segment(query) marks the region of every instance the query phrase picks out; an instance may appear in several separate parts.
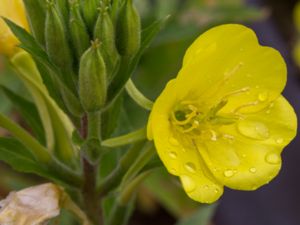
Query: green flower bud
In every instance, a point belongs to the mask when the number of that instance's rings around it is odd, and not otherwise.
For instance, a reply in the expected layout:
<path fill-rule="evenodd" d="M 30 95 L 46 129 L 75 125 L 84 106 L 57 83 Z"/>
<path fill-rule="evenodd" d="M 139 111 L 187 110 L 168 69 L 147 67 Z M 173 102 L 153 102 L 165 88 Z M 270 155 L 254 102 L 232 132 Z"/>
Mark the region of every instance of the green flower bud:
<path fill-rule="evenodd" d="M 69 16 L 69 9 L 68 0 L 55 0 L 56 6 L 57 6 L 57 10 L 61 13 L 61 15 L 63 18 L 65 22 L 66 23 L 67 23 Z"/>
<path fill-rule="evenodd" d="M 107 89 L 107 80 L 106 67 L 100 51 L 100 43 L 96 40 L 89 49 L 85 52 L 81 58 L 80 62 L 79 77 L 79 95 L 82 105 L 86 112 L 95 112 L 101 110 L 104 105 L 106 101 Z"/>
<path fill-rule="evenodd" d="M 98 13 L 97 9 L 99 6 L 99 0 L 81 0 L 81 6 L 84 19 L 90 31 L 92 32 L 94 28 L 95 23 L 97 19 Z"/>
<path fill-rule="evenodd" d="M 101 46 L 102 52 L 106 66 L 108 75 L 108 79 L 110 80 L 114 72 L 117 69 L 119 60 L 120 58 L 118 52 L 116 48 L 115 39 L 115 31 L 114 26 L 111 19 L 106 7 L 105 6 L 101 8 L 99 17 L 98 18 L 95 27 L 94 34 L 94 38 L 97 39 L 101 40 Z"/>
<path fill-rule="evenodd" d="M 42 0 L 23 0 L 24 4 L 26 8 L 27 16 L 30 26 L 31 31 L 33 35 L 40 44 L 44 45 L 45 41 L 45 31 L 44 33 L 45 23 L 46 5 L 44 1 Z"/>
<path fill-rule="evenodd" d="M 46 20 L 45 32 L 46 48 L 48 54 L 53 63 L 60 69 L 62 75 L 61 80 L 67 85 L 65 86 L 69 87 L 75 94 L 76 92 L 75 84 L 73 80 L 73 58 L 66 35 L 67 33 L 64 25 L 63 20 L 52 3 L 48 5 Z"/>
<path fill-rule="evenodd" d="M 141 26 L 140 17 L 138 12 L 134 5 L 132 0 L 125 0 L 125 2 L 122 8 L 119 16 L 117 22 L 117 45 L 119 52 L 122 56 L 132 56 L 136 54 L 140 47 L 141 37 Z"/>
<path fill-rule="evenodd" d="M 78 2 L 79 1 L 74 1 L 70 3 L 70 13 L 69 26 L 71 38 L 74 47 L 76 52 L 77 57 L 80 59 L 81 55 L 89 48 L 90 43 L 90 39 L 87 28 L 85 24 L 81 15 L 80 8 Z"/>

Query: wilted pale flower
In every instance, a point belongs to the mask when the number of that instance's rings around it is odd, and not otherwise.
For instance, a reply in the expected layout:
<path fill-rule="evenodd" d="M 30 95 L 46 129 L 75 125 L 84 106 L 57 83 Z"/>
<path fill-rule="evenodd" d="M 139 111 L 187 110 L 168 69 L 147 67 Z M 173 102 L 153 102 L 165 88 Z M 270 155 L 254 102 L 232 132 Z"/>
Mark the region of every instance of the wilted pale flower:
<path fill-rule="evenodd" d="M 20 26 L 25 27 L 23 28 L 28 29 L 28 24 L 26 18 L 24 6 L 22 0 L 1 0 L 0 7 L 0 17 L 4 17 L 9 19 L 11 20 Z M 0 53 L 5 54 L 10 56 L 16 52 L 17 51 L 16 46 L 19 42 L 17 39 L 10 30 L 8 26 L 5 23 L 2 18 L 0 18 Z"/>
<path fill-rule="evenodd" d="M 55 217 L 59 215 L 60 211 L 60 207 L 59 205 L 61 194 L 62 193 L 59 187 L 53 184 L 50 183 L 32 187 L 16 192 L 11 192 L 6 199 L 0 201 L 0 225 L 39 225 L 50 219 Z"/>
<path fill-rule="evenodd" d="M 293 109 L 281 94 L 286 82 L 286 65 L 280 54 L 272 48 L 260 46 L 254 31 L 242 25 L 229 24 L 216 27 L 208 31 L 199 37 L 187 51 L 184 59 L 183 66 L 176 79 L 170 81 L 155 103 L 148 124 L 148 139 L 153 139 L 159 155 L 169 172 L 179 177 L 187 194 L 194 200 L 207 203 L 215 202 L 222 194 L 224 186 L 235 189 L 244 190 L 253 190 L 267 183 L 277 175 L 281 166 L 281 151 L 296 135 L 297 119 Z"/>

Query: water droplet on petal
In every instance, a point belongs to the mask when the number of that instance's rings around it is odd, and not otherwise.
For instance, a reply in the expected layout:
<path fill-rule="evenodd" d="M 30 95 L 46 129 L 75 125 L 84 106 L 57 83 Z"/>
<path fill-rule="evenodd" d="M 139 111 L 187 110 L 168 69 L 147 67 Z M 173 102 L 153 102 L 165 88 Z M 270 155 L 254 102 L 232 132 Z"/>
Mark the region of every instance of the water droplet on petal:
<path fill-rule="evenodd" d="M 204 187 L 203 188 L 207 190 L 209 189 L 209 186 L 208 185 L 204 185 Z"/>
<path fill-rule="evenodd" d="M 191 192 L 195 190 L 196 189 L 196 185 L 195 182 L 189 177 L 187 176 L 183 176 L 181 177 L 184 188 L 185 188 L 186 192 Z"/>
<path fill-rule="evenodd" d="M 266 113 L 266 114 L 270 114 L 271 112 L 271 110 L 267 110 Z"/>
<path fill-rule="evenodd" d="M 238 129 L 241 134 L 247 137 L 260 140 L 264 140 L 269 138 L 269 130 L 265 124 L 258 122 L 249 121 L 245 120 L 243 120 L 238 123 Z"/>
<path fill-rule="evenodd" d="M 277 138 L 276 141 L 277 144 L 282 144 L 284 141 L 284 139 L 282 138 Z"/>
<path fill-rule="evenodd" d="M 271 153 L 267 154 L 265 159 L 267 163 L 273 164 L 277 164 L 280 163 L 281 160 L 279 155 L 276 153 Z"/>
<path fill-rule="evenodd" d="M 219 193 L 220 190 L 217 188 L 215 188 L 215 193 Z"/>
<path fill-rule="evenodd" d="M 177 172 L 177 170 L 173 168 L 171 169 L 170 170 L 171 175 L 172 174 L 176 174 Z"/>
<path fill-rule="evenodd" d="M 248 170 L 252 173 L 256 173 L 257 169 L 254 167 L 252 167 Z"/>
<path fill-rule="evenodd" d="M 246 154 L 242 154 L 242 158 L 246 158 Z"/>
<path fill-rule="evenodd" d="M 178 146 L 179 144 L 178 140 L 173 137 L 170 137 L 169 139 L 169 143 L 174 146 Z"/>
<path fill-rule="evenodd" d="M 178 158 L 177 157 L 177 153 L 172 151 L 170 153 L 169 151 L 169 156 L 174 159 Z"/>
<path fill-rule="evenodd" d="M 232 177 L 234 175 L 234 171 L 232 170 L 228 170 L 224 171 L 224 176 L 227 177 Z"/>
<path fill-rule="evenodd" d="M 258 96 L 259 101 L 263 102 L 267 100 L 268 98 L 268 92 L 262 92 L 264 93 L 260 93 Z"/>
<path fill-rule="evenodd" d="M 186 164 L 184 165 L 187 171 L 192 172 L 190 173 L 195 173 L 196 171 L 196 167 L 193 163 L 189 162 L 188 163 L 184 163 Z"/>

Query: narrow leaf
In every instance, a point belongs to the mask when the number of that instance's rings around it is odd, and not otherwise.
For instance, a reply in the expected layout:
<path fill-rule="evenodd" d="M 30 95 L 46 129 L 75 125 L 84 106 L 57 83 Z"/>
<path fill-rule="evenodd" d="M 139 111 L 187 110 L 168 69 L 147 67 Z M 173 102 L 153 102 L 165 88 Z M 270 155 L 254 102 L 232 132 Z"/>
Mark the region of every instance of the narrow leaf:
<path fill-rule="evenodd" d="M 7 88 L 3 86 L 1 88 L 4 93 L 10 100 L 16 108 L 23 118 L 24 120 L 31 129 L 36 138 L 44 145 L 46 145 L 45 134 L 44 129 L 42 125 L 42 122 L 37 109 L 35 105 L 31 102 L 20 96 L 15 93 Z"/>

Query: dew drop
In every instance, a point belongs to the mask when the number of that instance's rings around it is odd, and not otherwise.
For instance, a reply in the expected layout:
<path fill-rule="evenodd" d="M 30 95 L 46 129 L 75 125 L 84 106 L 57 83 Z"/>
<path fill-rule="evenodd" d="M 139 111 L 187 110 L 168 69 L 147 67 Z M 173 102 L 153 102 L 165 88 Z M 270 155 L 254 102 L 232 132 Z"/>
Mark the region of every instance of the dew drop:
<path fill-rule="evenodd" d="M 270 114 L 271 112 L 271 110 L 267 110 L 266 113 L 266 114 Z"/>
<path fill-rule="evenodd" d="M 277 144 L 282 144 L 284 141 L 284 139 L 282 138 L 277 138 L 276 141 Z"/>
<path fill-rule="evenodd" d="M 280 156 L 278 154 L 274 153 L 271 153 L 267 154 L 265 159 L 267 163 L 272 164 L 276 164 L 280 163 Z"/>
<path fill-rule="evenodd" d="M 267 100 L 268 98 L 268 92 L 262 92 L 264 93 L 260 93 L 258 96 L 259 101 L 263 102 Z"/>
<path fill-rule="evenodd" d="M 252 173 L 256 173 L 257 171 L 258 170 L 254 167 L 252 167 L 248 170 Z"/>
<path fill-rule="evenodd" d="M 203 189 L 204 188 L 206 190 L 210 189 L 209 188 L 209 186 L 208 185 L 204 185 Z"/>
<path fill-rule="evenodd" d="M 190 177 L 186 176 L 182 176 L 181 179 L 184 187 L 187 193 L 188 192 L 192 192 L 196 189 L 196 185 L 195 183 Z"/>
<path fill-rule="evenodd" d="M 234 171 L 232 170 L 228 170 L 224 171 L 224 176 L 227 177 L 232 177 L 234 175 Z"/>
<path fill-rule="evenodd" d="M 184 168 L 185 166 L 186 170 L 192 173 L 195 173 L 196 171 L 196 167 L 193 163 L 189 162 L 187 163 L 185 163 Z"/>
<path fill-rule="evenodd" d="M 170 153 L 169 151 L 169 156 L 174 159 L 178 158 L 177 157 L 177 153 L 172 151 Z"/>
<path fill-rule="evenodd" d="M 238 123 L 238 129 L 241 134 L 249 138 L 251 138 L 259 140 L 264 140 L 269 138 L 269 130 L 264 123 L 250 121 L 244 120 L 243 120 Z"/>
<path fill-rule="evenodd" d="M 242 158 L 246 158 L 246 154 L 242 154 Z"/>
<path fill-rule="evenodd" d="M 177 172 L 177 170 L 173 168 L 171 169 L 170 170 L 171 175 L 172 174 L 176 174 Z"/>
<path fill-rule="evenodd" d="M 169 138 L 169 143 L 174 146 L 178 146 L 179 144 L 178 140 L 176 138 L 172 137 Z"/>
<path fill-rule="evenodd" d="M 216 187 L 214 191 L 216 192 L 214 193 L 219 193 L 219 189 L 217 188 Z"/>

